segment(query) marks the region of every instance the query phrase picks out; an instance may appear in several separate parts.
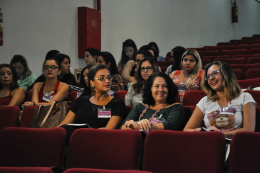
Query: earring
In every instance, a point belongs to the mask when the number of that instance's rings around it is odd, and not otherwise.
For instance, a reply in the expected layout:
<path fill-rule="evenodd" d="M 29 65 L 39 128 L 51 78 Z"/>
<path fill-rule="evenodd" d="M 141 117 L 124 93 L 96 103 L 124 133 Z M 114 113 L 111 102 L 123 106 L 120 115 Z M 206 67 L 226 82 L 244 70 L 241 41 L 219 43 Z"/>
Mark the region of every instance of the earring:
<path fill-rule="evenodd" d="M 95 87 L 93 87 L 91 86 L 92 95 L 96 94 L 95 93 Z"/>

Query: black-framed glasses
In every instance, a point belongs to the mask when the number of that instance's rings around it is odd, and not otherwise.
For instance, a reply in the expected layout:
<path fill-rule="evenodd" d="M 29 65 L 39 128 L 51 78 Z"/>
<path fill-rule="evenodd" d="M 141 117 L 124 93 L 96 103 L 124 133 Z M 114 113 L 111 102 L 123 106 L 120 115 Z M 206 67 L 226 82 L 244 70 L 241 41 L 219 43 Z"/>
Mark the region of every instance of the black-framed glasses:
<path fill-rule="evenodd" d="M 54 65 L 50 66 L 47 65 L 43 66 L 44 71 L 45 70 L 50 70 L 48 69 L 54 70 L 58 68 L 58 67 Z"/>
<path fill-rule="evenodd" d="M 148 71 L 154 70 L 153 69 L 153 67 L 149 66 L 145 67 L 141 67 L 140 71 L 141 70 L 143 72 L 147 70 Z"/>
<path fill-rule="evenodd" d="M 210 74 L 208 74 L 205 78 L 206 82 L 207 81 L 211 78 L 209 77 L 216 77 L 219 73 L 221 71 L 217 70 L 215 71 L 214 71 Z"/>
<path fill-rule="evenodd" d="M 101 76 L 97 78 L 93 78 L 103 82 L 107 79 L 110 81 L 112 80 L 112 76 L 106 76 L 108 77 L 102 76 Z"/>

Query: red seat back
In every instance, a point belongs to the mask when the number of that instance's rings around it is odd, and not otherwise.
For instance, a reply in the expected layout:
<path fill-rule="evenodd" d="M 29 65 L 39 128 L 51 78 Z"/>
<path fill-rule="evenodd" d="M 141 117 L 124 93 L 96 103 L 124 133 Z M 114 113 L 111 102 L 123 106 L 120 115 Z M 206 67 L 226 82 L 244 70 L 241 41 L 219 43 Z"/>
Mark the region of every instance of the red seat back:
<path fill-rule="evenodd" d="M 0 172 L 3 173 L 53 173 L 52 169 L 51 168 L 43 167 L 0 167 Z"/>
<path fill-rule="evenodd" d="M 252 57 L 248 59 L 247 64 L 251 64 L 260 63 L 260 57 Z"/>
<path fill-rule="evenodd" d="M 209 59 L 201 59 L 202 63 L 202 66 L 206 66 L 207 64 L 213 62 Z"/>
<path fill-rule="evenodd" d="M 260 69 L 250 69 L 246 72 L 245 77 L 245 79 L 249 79 L 260 78 Z"/>
<path fill-rule="evenodd" d="M 25 93 L 25 97 L 24 102 L 28 101 L 32 101 L 32 91 L 26 91 Z"/>
<path fill-rule="evenodd" d="M 250 55 L 255 54 L 260 54 L 260 48 L 254 48 L 250 50 L 249 53 Z"/>
<path fill-rule="evenodd" d="M 62 128 L 48 128 L 42 129 L 30 128 L 10 127 L 3 130 L 0 136 L 0 166 L 15 167 L 43 167 L 62 166 L 62 162 L 64 151 L 66 136 L 66 131 Z"/>
<path fill-rule="evenodd" d="M 256 78 L 252 79 L 240 80 L 237 80 L 238 83 L 241 88 L 244 89 L 248 88 L 250 86 L 255 87 L 259 87 L 260 85 L 260 78 Z"/>
<path fill-rule="evenodd" d="M 107 130 L 99 129 L 77 129 L 72 135 L 70 139 L 67 157 L 66 169 L 71 168 L 84 168 L 107 169 L 123 170 L 126 169 L 137 169 L 138 165 L 140 150 L 141 138 L 141 134 L 139 130 Z"/>
<path fill-rule="evenodd" d="M 220 56 L 205 56 L 201 58 L 204 59 L 210 59 L 211 61 L 211 63 L 214 59 L 219 58 L 230 59 L 230 56 L 228 55 L 224 55 Z"/>
<path fill-rule="evenodd" d="M 246 55 L 247 54 L 247 50 L 245 49 L 238 49 L 236 50 L 222 50 L 220 53 L 220 55 L 229 55 L 231 58 L 235 55 Z"/>
<path fill-rule="evenodd" d="M 230 148 L 229 161 L 229 173 L 251 172 L 258 172 L 260 169 L 260 163 L 259 165 L 260 159 L 259 157 L 260 153 L 259 147 L 260 143 L 260 133 L 252 132 L 238 132 L 233 136 Z"/>
<path fill-rule="evenodd" d="M 2 130 L 7 127 L 18 127 L 19 121 L 20 108 L 17 106 L 0 106 L 0 134 Z"/>
<path fill-rule="evenodd" d="M 198 52 L 200 56 L 200 57 L 209 56 L 216 56 L 220 53 L 216 50 L 212 50 L 214 51 L 198 51 Z"/>
<path fill-rule="evenodd" d="M 32 120 L 33 114 L 33 108 L 38 106 L 28 106 L 24 108 L 23 111 L 20 122 L 20 127 L 31 127 Z"/>
<path fill-rule="evenodd" d="M 243 58 L 229 59 L 217 58 L 213 60 L 216 61 L 223 61 L 229 64 L 245 64 L 246 62 L 245 58 Z"/>
<path fill-rule="evenodd" d="M 206 93 L 204 91 L 198 90 L 189 90 L 191 91 L 186 91 L 183 99 L 183 106 L 196 106 L 197 103 L 205 96 L 206 96 Z"/>
<path fill-rule="evenodd" d="M 71 168 L 73 169 L 69 169 L 63 172 L 66 173 L 153 173 L 151 172 L 144 171 L 132 170 L 109 170 L 99 169 L 83 168 Z"/>
<path fill-rule="evenodd" d="M 233 45 L 229 45 L 227 46 L 212 46 L 208 49 L 213 50 L 218 50 L 220 52 L 223 50 L 231 50 L 235 49 L 235 46 Z"/>
<path fill-rule="evenodd" d="M 115 98 L 118 98 L 124 101 L 125 101 L 125 96 L 127 93 L 128 92 L 124 90 L 120 90 L 120 91 L 115 92 Z"/>
<path fill-rule="evenodd" d="M 161 72 L 165 73 L 167 69 L 167 67 L 159 67 L 161 68 Z"/>
<path fill-rule="evenodd" d="M 65 100 L 70 101 L 72 102 L 70 103 L 74 103 L 77 98 L 76 99 L 78 91 L 71 91 L 73 92 L 68 92 L 68 98 Z"/>
<path fill-rule="evenodd" d="M 242 70 L 245 75 L 246 73 L 249 69 L 260 69 L 260 64 L 232 64 L 230 65 L 232 69 L 241 69 Z"/>
<path fill-rule="evenodd" d="M 158 65 L 158 66 L 163 67 L 167 67 L 173 64 L 172 63 L 171 61 L 157 61 Z"/>
<path fill-rule="evenodd" d="M 224 170 L 225 148 L 225 138 L 222 132 L 201 132 L 197 133 L 187 132 L 182 132 L 163 130 L 155 130 L 150 132 L 149 132 L 146 138 L 145 143 L 144 153 L 143 168 L 144 171 L 150 171 L 154 173 L 174 172 L 178 173 L 182 172 L 184 173 L 188 172 L 197 173 L 207 172 L 214 173 L 222 173 Z M 198 155 L 202 159 L 198 159 Z"/>
<path fill-rule="evenodd" d="M 168 52 L 166 55 L 166 57 L 171 57 L 171 52 Z"/>
<path fill-rule="evenodd" d="M 233 69 L 233 71 L 235 75 L 237 80 L 244 80 L 245 79 L 245 75 L 241 69 Z"/>
<path fill-rule="evenodd" d="M 244 92 L 250 93 L 257 104 L 259 107 L 260 105 L 260 91 L 258 90 L 245 90 Z"/>

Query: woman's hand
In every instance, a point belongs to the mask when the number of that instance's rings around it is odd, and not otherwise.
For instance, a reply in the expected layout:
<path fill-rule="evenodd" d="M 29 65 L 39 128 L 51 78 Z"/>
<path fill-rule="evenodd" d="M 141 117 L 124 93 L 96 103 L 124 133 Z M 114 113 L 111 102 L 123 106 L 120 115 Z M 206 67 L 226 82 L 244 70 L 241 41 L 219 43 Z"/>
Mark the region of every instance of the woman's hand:
<path fill-rule="evenodd" d="M 148 119 L 144 119 L 142 120 L 137 122 L 138 126 L 139 124 L 139 129 L 141 129 L 145 131 L 147 131 L 150 127 L 151 129 L 151 124 L 149 120 Z"/>
<path fill-rule="evenodd" d="M 34 102 L 28 101 L 23 104 L 21 105 L 25 107 L 28 106 L 35 106 Z"/>
<path fill-rule="evenodd" d="M 139 129 L 139 128 L 138 124 L 134 121 L 133 120 L 129 120 L 125 122 L 125 127 L 128 128 L 135 129 Z"/>
<path fill-rule="evenodd" d="M 213 131 L 211 130 L 216 131 L 221 131 L 219 129 L 214 126 L 211 126 L 207 128 L 208 130 Z"/>
<path fill-rule="evenodd" d="M 197 129 L 193 129 L 192 132 L 197 132 L 201 131 L 201 128 L 195 128 Z"/>

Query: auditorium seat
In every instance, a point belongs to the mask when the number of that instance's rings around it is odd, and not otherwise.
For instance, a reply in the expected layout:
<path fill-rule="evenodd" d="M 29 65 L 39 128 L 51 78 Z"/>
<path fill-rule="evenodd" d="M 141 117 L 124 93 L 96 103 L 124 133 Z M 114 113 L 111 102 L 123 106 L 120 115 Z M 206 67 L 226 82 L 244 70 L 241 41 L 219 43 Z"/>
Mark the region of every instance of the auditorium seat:
<path fill-rule="evenodd" d="M 69 102 L 74 103 L 77 98 L 76 99 L 78 91 L 70 91 L 72 92 L 68 92 L 68 99 L 67 97 L 66 101 L 71 101 Z"/>
<path fill-rule="evenodd" d="M 254 48 L 250 50 L 248 54 L 252 55 L 255 54 L 260 54 L 260 48 Z"/>
<path fill-rule="evenodd" d="M 0 167 L 0 172 L 3 173 L 53 173 L 52 169 L 51 168 L 43 167 Z"/>
<path fill-rule="evenodd" d="M 200 90 L 189 90 L 191 91 L 186 91 L 184 96 L 183 99 L 183 106 L 196 106 L 197 103 L 205 96 L 206 96 L 206 93 L 204 91 Z"/>
<path fill-rule="evenodd" d="M 171 57 L 171 52 L 168 52 L 166 55 L 166 57 Z"/>
<path fill-rule="evenodd" d="M 257 106 L 260 106 L 260 91 L 258 90 L 245 90 L 244 92 L 250 93 L 257 104 Z"/>
<path fill-rule="evenodd" d="M 39 129 L 33 128 L 8 127 L 4 129 L 0 135 L 0 166 L 13 167 L 51 167 L 55 166 L 57 167 L 62 166 L 62 162 L 64 151 L 66 136 L 66 131 L 62 128 L 44 128 Z"/>
<path fill-rule="evenodd" d="M 260 69 L 249 69 L 246 73 L 245 75 L 245 79 L 249 79 L 260 78 Z"/>
<path fill-rule="evenodd" d="M 245 79 L 245 75 L 241 69 L 233 69 L 233 71 L 235 75 L 237 80 L 244 80 Z"/>
<path fill-rule="evenodd" d="M 67 156 L 66 169 L 73 168 L 83 168 L 106 169 L 125 170 L 134 169 L 138 169 L 138 164 L 140 151 L 141 139 L 141 134 L 139 130 L 119 130 L 97 129 L 77 129 L 72 135 L 70 139 Z"/>
<path fill-rule="evenodd" d="M 209 59 L 201 59 L 202 63 L 202 66 L 206 66 L 207 64 L 213 62 Z"/>
<path fill-rule="evenodd" d="M 256 78 L 252 79 L 240 80 L 237 80 L 237 81 L 239 85 L 242 89 L 247 89 L 249 86 L 254 87 L 259 87 L 260 85 L 260 78 Z"/>
<path fill-rule="evenodd" d="M 259 171 L 260 170 L 260 166 L 259 161 L 260 163 L 260 156 L 259 158 L 260 152 L 259 148 L 260 144 L 260 133 L 256 132 L 238 132 L 233 136 L 232 141 L 230 146 L 229 163 L 229 173 L 255 173 Z"/>
<path fill-rule="evenodd" d="M 247 54 L 247 50 L 245 49 L 237 49 L 235 50 L 222 50 L 220 53 L 220 55 L 229 55 L 231 58 L 235 55 L 246 55 Z"/>
<path fill-rule="evenodd" d="M 245 58 L 247 62 L 250 58 L 255 57 L 260 57 L 260 55 L 236 55 L 232 57 L 232 59 L 239 58 Z"/>
<path fill-rule="evenodd" d="M 225 138 L 222 132 L 198 132 L 194 133 L 190 132 L 182 132 L 163 130 L 155 130 L 150 132 L 149 132 L 146 138 L 144 150 L 143 171 L 149 171 L 155 173 L 169 173 L 173 172 L 180 173 L 189 173 L 187 172 L 198 173 L 206 172 L 215 173 L 223 173 L 224 169 L 225 149 Z"/>
<path fill-rule="evenodd" d="M 161 72 L 165 73 L 168 67 L 159 67 L 161 68 Z"/>
<path fill-rule="evenodd" d="M 220 52 L 223 50 L 231 50 L 235 49 L 235 46 L 233 45 L 229 45 L 227 46 L 212 46 L 208 49 L 211 50 L 218 50 Z"/>
<path fill-rule="evenodd" d="M 232 64 L 230 65 L 232 69 L 241 69 L 242 70 L 245 75 L 247 71 L 247 70 L 252 69 L 260 69 L 260 64 Z"/>
<path fill-rule="evenodd" d="M 120 91 L 115 92 L 115 98 L 118 98 L 124 101 L 125 101 L 125 96 L 127 93 L 128 92 L 124 90 L 120 90 Z"/>
<path fill-rule="evenodd" d="M 153 173 L 151 172 L 144 171 L 134 170 L 109 170 L 99 169 L 83 168 L 71 168 L 73 169 L 69 169 L 63 172 L 66 173 Z"/>
<path fill-rule="evenodd" d="M 219 58 L 230 59 L 230 56 L 228 55 L 223 55 L 221 56 L 205 56 L 201 58 L 204 59 L 210 59 L 211 61 L 212 63 L 214 59 Z"/>
<path fill-rule="evenodd" d="M 260 57 L 251 57 L 253 58 L 249 58 L 247 62 L 247 64 L 251 64 L 260 63 Z"/>
<path fill-rule="evenodd" d="M 219 55 L 219 52 L 216 50 L 212 50 L 214 51 L 198 51 L 198 52 L 200 56 L 200 57 L 207 56 L 215 56 Z"/>
<path fill-rule="evenodd" d="M 171 61 L 157 61 L 158 66 L 163 67 L 167 67 L 173 64 L 172 63 Z"/>
<path fill-rule="evenodd" d="M 2 132 L 4 128 L 9 127 L 18 127 L 19 123 L 19 119 L 20 109 L 18 106 L 0 106 L 0 133 Z"/>
<path fill-rule="evenodd" d="M 31 101 L 32 99 L 32 91 L 26 91 L 25 93 L 25 97 L 24 102 Z"/>
<path fill-rule="evenodd" d="M 248 53 L 250 49 L 256 48 L 260 48 L 260 45 L 239 45 L 238 44 L 237 49 L 247 49 L 247 51 Z"/>
<path fill-rule="evenodd" d="M 32 120 L 33 114 L 33 108 L 38 107 L 39 106 L 28 106 L 24 108 L 22 113 L 20 123 L 20 127 L 31 127 Z"/>
<path fill-rule="evenodd" d="M 133 108 L 132 106 L 128 105 L 126 105 L 126 115 L 128 115 L 130 113 Z"/>
<path fill-rule="evenodd" d="M 213 60 L 216 61 L 223 61 L 227 63 L 228 64 L 245 64 L 246 62 L 245 58 L 241 58 L 231 59 L 217 58 Z"/>

